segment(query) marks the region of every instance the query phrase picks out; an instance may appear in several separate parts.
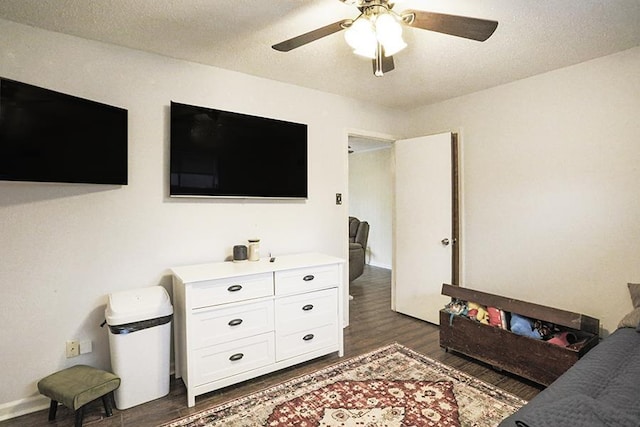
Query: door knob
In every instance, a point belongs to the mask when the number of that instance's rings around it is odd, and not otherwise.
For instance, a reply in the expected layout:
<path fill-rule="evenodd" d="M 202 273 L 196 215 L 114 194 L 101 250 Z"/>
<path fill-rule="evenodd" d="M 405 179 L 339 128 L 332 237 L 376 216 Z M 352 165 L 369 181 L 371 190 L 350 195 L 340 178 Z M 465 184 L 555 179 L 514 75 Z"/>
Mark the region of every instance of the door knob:
<path fill-rule="evenodd" d="M 442 245 L 447 246 L 450 244 L 450 240 L 447 238 L 445 238 L 441 240 Z"/>

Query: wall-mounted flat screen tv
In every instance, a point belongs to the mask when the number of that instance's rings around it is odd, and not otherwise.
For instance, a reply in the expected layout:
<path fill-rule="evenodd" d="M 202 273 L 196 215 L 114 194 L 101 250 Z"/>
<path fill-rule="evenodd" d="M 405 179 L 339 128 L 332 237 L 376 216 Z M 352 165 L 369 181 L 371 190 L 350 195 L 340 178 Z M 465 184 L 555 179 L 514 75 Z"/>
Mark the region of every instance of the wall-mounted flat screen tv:
<path fill-rule="evenodd" d="M 0 81 L 0 180 L 125 185 L 128 181 L 128 111 L 124 109 L 3 78 Z"/>
<path fill-rule="evenodd" d="M 171 102 L 170 168 L 170 196 L 250 198 L 304 199 L 308 197 L 307 157 L 307 125 L 196 106 Z"/>

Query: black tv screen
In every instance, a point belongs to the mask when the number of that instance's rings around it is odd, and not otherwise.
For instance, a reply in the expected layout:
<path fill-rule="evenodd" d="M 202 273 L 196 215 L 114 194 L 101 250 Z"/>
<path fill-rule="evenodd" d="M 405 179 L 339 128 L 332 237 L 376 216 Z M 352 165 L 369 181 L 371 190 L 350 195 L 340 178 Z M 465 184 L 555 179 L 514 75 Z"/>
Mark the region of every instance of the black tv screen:
<path fill-rule="evenodd" d="M 171 102 L 170 171 L 170 196 L 255 198 L 307 198 L 307 125 L 196 106 Z"/>
<path fill-rule="evenodd" d="M 3 78 L 0 81 L 0 180 L 46 182 L 126 185 L 128 180 L 128 110 Z"/>

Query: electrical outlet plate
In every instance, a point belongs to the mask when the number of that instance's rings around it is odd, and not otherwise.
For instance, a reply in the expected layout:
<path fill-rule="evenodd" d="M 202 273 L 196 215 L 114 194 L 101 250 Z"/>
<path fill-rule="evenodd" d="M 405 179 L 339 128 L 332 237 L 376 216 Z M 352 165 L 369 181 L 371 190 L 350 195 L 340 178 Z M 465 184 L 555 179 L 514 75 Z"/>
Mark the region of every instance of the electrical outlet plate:
<path fill-rule="evenodd" d="M 66 342 L 66 357 L 69 358 L 79 356 L 80 352 L 80 348 L 79 341 L 77 340 L 71 340 Z"/>

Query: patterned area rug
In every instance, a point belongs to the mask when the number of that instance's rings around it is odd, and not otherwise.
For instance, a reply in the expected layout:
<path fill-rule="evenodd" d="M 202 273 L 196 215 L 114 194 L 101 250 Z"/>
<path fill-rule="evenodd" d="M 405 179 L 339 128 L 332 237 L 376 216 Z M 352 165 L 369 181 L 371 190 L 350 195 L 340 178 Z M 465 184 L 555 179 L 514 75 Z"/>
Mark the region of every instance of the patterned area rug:
<path fill-rule="evenodd" d="M 330 427 L 473 426 L 478 427 L 495 426 L 527 402 L 504 391 L 398 344 L 393 344 L 364 355 L 352 358 L 308 375 L 303 376 L 164 425 L 163 427 L 223 426 L 228 427 L 262 426 L 267 427 Z"/>

